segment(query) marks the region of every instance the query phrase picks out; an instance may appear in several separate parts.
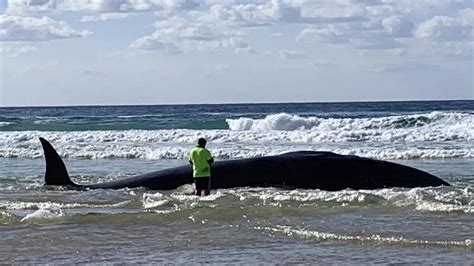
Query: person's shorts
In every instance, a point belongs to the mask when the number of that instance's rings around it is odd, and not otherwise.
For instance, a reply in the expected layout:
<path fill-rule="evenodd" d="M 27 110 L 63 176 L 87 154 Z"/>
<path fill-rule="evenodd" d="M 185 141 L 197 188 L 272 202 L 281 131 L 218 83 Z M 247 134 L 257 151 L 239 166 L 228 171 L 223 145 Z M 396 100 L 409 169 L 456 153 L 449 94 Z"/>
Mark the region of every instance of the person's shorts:
<path fill-rule="evenodd" d="M 199 178 L 194 178 L 195 183 L 197 191 L 198 190 L 209 190 L 211 182 L 210 177 L 197 177 Z"/>

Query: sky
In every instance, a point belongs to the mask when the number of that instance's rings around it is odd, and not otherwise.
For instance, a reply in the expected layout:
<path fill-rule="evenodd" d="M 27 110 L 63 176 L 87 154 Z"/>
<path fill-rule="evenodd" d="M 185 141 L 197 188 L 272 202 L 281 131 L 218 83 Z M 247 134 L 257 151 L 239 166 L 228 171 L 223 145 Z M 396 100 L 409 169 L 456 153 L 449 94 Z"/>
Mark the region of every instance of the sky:
<path fill-rule="evenodd" d="M 431 100 L 474 99 L 474 2 L 470 0 L 189 0 L 0 0 L 0 106 L 94 105 L 145 104 L 187 104 L 220 103 L 359 101 Z"/>

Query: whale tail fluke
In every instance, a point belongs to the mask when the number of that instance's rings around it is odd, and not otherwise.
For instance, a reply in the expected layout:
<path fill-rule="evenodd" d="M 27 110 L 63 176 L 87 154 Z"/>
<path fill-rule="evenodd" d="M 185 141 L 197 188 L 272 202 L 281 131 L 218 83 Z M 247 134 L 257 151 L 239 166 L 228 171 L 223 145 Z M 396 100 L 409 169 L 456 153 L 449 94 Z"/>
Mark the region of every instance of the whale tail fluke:
<path fill-rule="evenodd" d="M 48 141 L 41 137 L 39 139 L 41 142 L 44 152 L 46 163 L 45 181 L 46 185 L 69 186 L 78 186 L 73 183 L 70 179 L 68 172 L 65 165 L 63 161 L 54 148 Z"/>

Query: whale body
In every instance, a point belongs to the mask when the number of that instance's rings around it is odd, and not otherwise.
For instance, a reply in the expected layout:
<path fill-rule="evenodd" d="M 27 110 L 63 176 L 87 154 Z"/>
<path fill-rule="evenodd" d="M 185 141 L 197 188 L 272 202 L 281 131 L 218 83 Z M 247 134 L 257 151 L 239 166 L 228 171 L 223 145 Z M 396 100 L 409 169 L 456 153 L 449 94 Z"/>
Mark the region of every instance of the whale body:
<path fill-rule="evenodd" d="M 216 161 L 212 165 L 211 189 L 242 187 L 271 187 L 317 189 L 333 191 L 347 189 L 375 189 L 391 187 L 408 187 L 449 186 L 448 183 L 435 176 L 420 170 L 410 167 L 390 162 L 349 155 L 342 155 L 330 152 L 312 151 L 300 151 L 277 155 L 243 159 Z M 153 190 L 170 190 L 193 182 L 191 165 L 166 169 L 116 181 L 89 185 L 80 185 L 71 181 L 65 164 L 51 144 L 43 138 L 40 139 L 44 152 L 46 163 L 45 184 L 49 185 L 64 186 L 74 189 L 116 189 L 144 187 Z"/>

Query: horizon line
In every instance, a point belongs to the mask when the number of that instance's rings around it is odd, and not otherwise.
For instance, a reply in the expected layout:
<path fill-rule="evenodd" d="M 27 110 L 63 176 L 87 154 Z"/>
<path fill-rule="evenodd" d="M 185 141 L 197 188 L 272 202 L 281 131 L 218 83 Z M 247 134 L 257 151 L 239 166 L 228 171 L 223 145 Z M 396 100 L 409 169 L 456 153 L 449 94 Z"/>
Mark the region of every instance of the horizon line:
<path fill-rule="evenodd" d="M 182 106 L 205 105 L 248 105 L 252 104 L 257 105 L 288 104 L 323 104 L 346 103 L 381 103 L 410 102 L 447 102 L 470 101 L 474 101 L 474 97 L 473 99 L 426 99 L 418 100 L 414 99 L 408 100 L 368 100 L 350 101 L 352 100 L 342 101 L 287 101 L 277 102 L 279 101 L 271 102 L 233 102 L 211 103 L 164 103 L 148 104 L 150 103 L 142 104 L 83 104 L 61 105 L 4 105 L 0 106 L 0 108 L 27 108 L 56 107 L 113 107 L 136 106 L 177 106 L 182 105 Z"/>

